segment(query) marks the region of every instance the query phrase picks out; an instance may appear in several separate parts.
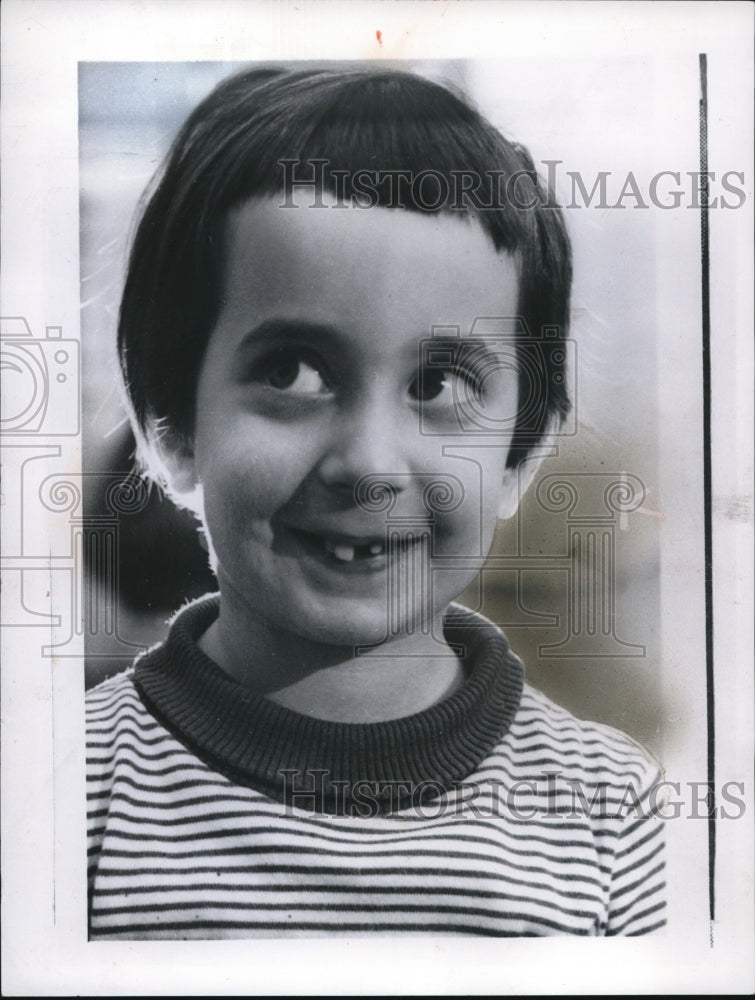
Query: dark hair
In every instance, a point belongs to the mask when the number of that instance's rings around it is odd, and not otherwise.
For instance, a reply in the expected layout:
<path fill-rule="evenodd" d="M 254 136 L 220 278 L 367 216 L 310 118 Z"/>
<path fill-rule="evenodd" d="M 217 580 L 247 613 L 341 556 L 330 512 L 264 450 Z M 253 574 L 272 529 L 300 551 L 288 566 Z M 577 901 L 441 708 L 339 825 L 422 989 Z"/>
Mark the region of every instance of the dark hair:
<path fill-rule="evenodd" d="M 496 191 L 517 192 L 517 197 L 480 198 L 469 192 L 431 208 L 410 198 L 399 206 L 414 211 L 459 211 L 475 214 L 497 249 L 516 253 L 520 268 L 519 314 L 526 326 L 517 349 L 520 354 L 527 338 L 528 364 L 520 364 L 520 397 L 537 403 L 520 409 L 507 463 L 516 467 L 552 423 L 563 419 L 570 405 L 566 388 L 564 339 L 568 333 L 572 254 L 562 215 L 538 176 L 527 150 L 503 137 L 466 101 L 447 88 L 411 73 L 380 69 L 307 69 L 253 68 L 224 80 L 191 114 L 173 144 L 136 229 L 121 304 L 118 333 L 119 356 L 142 455 L 164 434 L 167 444 L 191 438 L 196 384 L 205 348 L 218 311 L 223 227 L 229 208 L 253 196 L 282 194 L 291 160 L 304 164 L 323 159 L 322 190 L 348 198 L 359 195 L 350 180 L 366 167 L 379 174 L 400 171 L 431 174 L 441 188 L 458 190 L 460 173 L 496 182 Z M 373 203 L 389 208 L 398 206 L 390 185 L 377 183 Z"/>

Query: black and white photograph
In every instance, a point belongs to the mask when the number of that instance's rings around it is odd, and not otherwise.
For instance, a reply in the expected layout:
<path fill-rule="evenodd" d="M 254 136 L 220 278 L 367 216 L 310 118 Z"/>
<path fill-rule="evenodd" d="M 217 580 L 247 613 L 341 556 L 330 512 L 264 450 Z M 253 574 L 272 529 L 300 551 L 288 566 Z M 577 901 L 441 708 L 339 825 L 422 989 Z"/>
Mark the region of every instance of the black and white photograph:
<path fill-rule="evenodd" d="M 12 994 L 301 994 L 749 992 L 753 986 L 752 607 L 752 54 L 744 44 L 753 13 L 742 3 L 199 3 L 11 2 L 4 11 L 2 281 L 4 988 Z"/>

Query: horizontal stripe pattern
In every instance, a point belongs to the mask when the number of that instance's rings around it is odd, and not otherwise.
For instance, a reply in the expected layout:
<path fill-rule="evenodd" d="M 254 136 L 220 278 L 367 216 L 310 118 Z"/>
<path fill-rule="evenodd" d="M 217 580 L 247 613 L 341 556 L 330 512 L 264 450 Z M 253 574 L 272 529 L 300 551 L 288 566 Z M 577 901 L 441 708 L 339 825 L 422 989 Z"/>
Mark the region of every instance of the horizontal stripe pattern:
<path fill-rule="evenodd" d="M 367 816 L 318 813 L 302 798 L 287 803 L 233 782 L 201 760 L 149 714 L 135 687 L 131 670 L 88 693 L 87 806 L 89 822 L 90 931 L 91 938 L 170 939 L 420 932 L 506 936 L 646 934 L 664 923 L 663 825 L 652 794 L 659 770 L 635 744 L 610 728 L 578 721 L 526 684 L 519 707 L 504 737 L 469 776 L 433 800 Z"/>

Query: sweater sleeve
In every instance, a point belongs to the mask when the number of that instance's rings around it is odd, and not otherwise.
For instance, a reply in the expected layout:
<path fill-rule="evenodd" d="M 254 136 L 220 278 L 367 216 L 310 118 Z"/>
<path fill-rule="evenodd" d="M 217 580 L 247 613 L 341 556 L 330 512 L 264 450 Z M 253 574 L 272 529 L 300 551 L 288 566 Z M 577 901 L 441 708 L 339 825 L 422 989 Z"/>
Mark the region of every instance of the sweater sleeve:
<path fill-rule="evenodd" d="M 129 670 L 104 682 L 88 692 L 86 699 L 87 734 L 86 739 L 87 838 L 87 860 L 89 897 L 91 897 L 110 810 L 115 767 L 117 736 L 122 714 L 136 698 Z"/>
<path fill-rule="evenodd" d="M 655 765 L 647 761 L 641 783 L 627 785 L 617 820 L 618 826 L 615 851 L 613 852 L 608 917 L 605 935 L 639 936 L 656 931 L 665 926 L 665 833 L 662 813 L 663 799 L 660 793 L 662 786 L 662 774 Z"/>

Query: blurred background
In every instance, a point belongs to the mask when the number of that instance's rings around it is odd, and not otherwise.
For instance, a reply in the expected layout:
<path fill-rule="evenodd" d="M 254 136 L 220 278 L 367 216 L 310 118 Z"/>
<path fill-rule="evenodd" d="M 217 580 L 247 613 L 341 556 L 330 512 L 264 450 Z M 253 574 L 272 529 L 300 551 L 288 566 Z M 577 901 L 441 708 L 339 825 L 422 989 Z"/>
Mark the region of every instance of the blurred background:
<path fill-rule="evenodd" d="M 551 170 L 559 203 L 578 206 L 566 210 L 575 263 L 571 361 L 574 412 L 516 516 L 500 526 L 488 566 L 460 599 L 501 625 L 524 661 L 528 680 L 578 716 L 616 725 L 662 757 L 664 729 L 660 651 L 659 541 L 664 509 L 657 488 L 657 340 L 654 275 L 655 211 L 637 209 L 630 198 L 622 209 L 587 207 L 579 194 L 574 200 L 570 173 L 578 173 L 589 192 L 599 172 L 607 172 L 608 203 L 615 203 L 630 170 L 641 184 L 664 166 L 655 162 L 648 124 L 653 114 L 653 80 L 644 59 L 607 60 L 595 59 L 406 62 L 402 67 L 461 87 L 499 130 L 528 147 L 541 174 Z M 192 517 L 133 478 L 133 442 L 118 385 L 115 340 L 118 305 L 133 219 L 141 194 L 186 116 L 214 85 L 243 64 L 203 63 L 81 63 L 79 73 L 81 323 L 87 678 L 88 686 L 126 667 L 138 651 L 165 636 L 167 618 L 188 599 L 216 588 Z"/>

